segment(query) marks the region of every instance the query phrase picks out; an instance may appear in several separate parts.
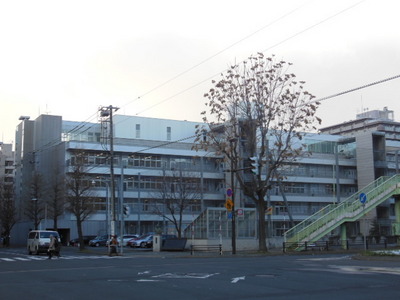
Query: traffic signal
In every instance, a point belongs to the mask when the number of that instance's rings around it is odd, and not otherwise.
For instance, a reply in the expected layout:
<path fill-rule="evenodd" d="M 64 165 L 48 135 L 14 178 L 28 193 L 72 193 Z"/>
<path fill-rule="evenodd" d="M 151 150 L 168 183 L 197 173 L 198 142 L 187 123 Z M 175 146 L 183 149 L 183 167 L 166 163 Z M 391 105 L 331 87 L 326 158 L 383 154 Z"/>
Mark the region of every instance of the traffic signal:
<path fill-rule="evenodd" d="M 252 157 L 249 158 L 249 159 L 251 163 L 251 170 L 255 175 L 259 175 L 259 164 L 258 157 L 256 156 Z"/>
<path fill-rule="evenodd" d="M 130 210 L 129 206 L 125 205 L 123 205 L 123 212 L 124 216 L 129 216 L 130 212 Z"/>

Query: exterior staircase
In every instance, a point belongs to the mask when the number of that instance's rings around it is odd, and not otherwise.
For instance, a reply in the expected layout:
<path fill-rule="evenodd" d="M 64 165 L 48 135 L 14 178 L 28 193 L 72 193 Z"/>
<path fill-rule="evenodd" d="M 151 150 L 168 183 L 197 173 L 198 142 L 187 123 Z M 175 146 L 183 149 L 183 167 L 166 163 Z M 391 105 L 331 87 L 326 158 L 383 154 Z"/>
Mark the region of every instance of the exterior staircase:
<path fill-rule="evenodd" d="M 395 175 L 392 177 L 381 177 L 340 203 L 338 204 L 331 204 L 325 207 L 316 213 L 290 229 L 285 233 L 286 243 L 294 243 L 303 244 L 306 242 L 315 242 L 317 241 L 345 222 L 352 222 L 357 220 L 392 196 L 400 193 L 400 175 Z M 359 200 L 362 194 L 366 194 L 366 200 L 364 204 Z M 301 250 L 299 246 L 298 250 Z"/>

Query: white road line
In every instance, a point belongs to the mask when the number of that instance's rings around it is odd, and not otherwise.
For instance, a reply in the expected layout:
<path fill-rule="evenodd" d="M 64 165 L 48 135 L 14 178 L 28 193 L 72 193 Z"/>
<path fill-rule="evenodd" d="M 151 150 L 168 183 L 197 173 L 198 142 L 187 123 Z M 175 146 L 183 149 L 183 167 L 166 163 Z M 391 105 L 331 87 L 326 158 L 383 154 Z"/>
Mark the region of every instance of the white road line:
<path fill-rule="evenodd" d="M 106 256 L 102 256 L 100 255 L 96 256 L 92 255 L 94 256 L 69 256 L 53 257 L 52 259 L 56 260 L 60 259 L 61 260 L 75 260 L 96 259 L 105 259 L 124 258 L 131 258 L 129 257 L 114 256 L 112 257 Z M 28 256 L 24 257 L 17 256 L 10 258 L 3 257 L 0 257 L 0 261 L 10 262 L 21 261 L 39 261 L 48 260 L 48 256 Z"/>
<path fill-rule="evenodd" d="M 240 277 L 232 278 L 232 279 L 231 283 L 236 283 L 240 280 L 245 280 L 245 276 Z"/>
<path fill-rule="evenodd" d="M 177 273 L 166 273 L 158 275 L 154 276 L 151 277 L 155 278 L 175 278 L 173 279 L 185 278 L 202 279 L 206 279 L 213 276 L 220 274 L 218 273 L 211 274 L 199 273 L 185 273 L 181 274 Z"/>
<path fill-rule="evenodd" d="M 31 259 L 27 258 L 19 257 L 14 257 L 15 260 L 25 261 L 29 261 Z"/>
<path fill-rule="evenodd" d="M 8 258 L 0 258 L 1 260 L 8 261 L 15 261 L 15 260 Z"/>
<path fill-rule="evenodd" d="M 158 280 L 144 279 L 135 280 L 138 282 L 160 282 L 163 280 Z"/>

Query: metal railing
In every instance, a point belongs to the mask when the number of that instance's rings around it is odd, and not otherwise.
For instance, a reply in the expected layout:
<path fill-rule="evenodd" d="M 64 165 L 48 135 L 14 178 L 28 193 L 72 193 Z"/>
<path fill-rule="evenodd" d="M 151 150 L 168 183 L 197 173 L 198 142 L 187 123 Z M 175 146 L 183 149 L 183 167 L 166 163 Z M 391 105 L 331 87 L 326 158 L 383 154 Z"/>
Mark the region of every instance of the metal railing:
<path fill-rule="evenodd" d="M 286 241 L 294 243 L 294 242 L 315 241 L 321 238 L 332 230 L 339 226 L 346 221 L 355 221 L 384 201 L 393 195 L 399 192 L 400 175 L 395 175 L 392 177 L 381 177 L 348 198 L 339 204 L 330 204 L 300 223 L 290 229 L 285 233 Z M 359 198 L 362 193 L 366 195 L 367 199 L 366 203 L 362 204 Z"/>
<path fill-rule="evenodd" d="M 362 241 L 340 240 L 336 242 L 324 241 L 318 241 L 314 242 L 310 241 L 300 242 L 284 242 L 283 244 L 282 251 L 286 253 L 293 251 L 297 251 L 300 249 L 303 251 L 324 251 L 347 250 L 355 250 L 364 249 L 368 250 L 377 249 L 388 249 L 389 245 L 387 238 L 381 241 L 376 243 L 369 241 L 371 240 L 368 236 L 365 243 Z"/>

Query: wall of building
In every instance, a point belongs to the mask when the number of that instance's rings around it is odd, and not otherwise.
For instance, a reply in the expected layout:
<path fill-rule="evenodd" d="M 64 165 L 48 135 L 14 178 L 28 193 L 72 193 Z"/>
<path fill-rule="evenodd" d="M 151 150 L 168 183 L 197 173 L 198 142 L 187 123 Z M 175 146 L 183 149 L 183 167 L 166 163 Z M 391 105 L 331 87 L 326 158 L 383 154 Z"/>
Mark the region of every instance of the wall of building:
<path fill-rule="evenodd" d="M 193 122 L 114 115 L 114 128 L 115 174 L 117 181 L 117 192 L 123 185 L 123 203 L 129 206 L 131 213 L 125 219 L 126 230 L 130 233 L 137 233 L 139 221 L 141 222 L 141 232 L 152 231 L 158 226 L 163 226 L 164 219 L 151 213 L 148 203 L 155 197 L 154 183 L 166 176 L 171 177 L 181 170 L 190 174 L 194 178 L 201 178 L 203 192 L 199 200 L 201 208 L 193 206 L 185 212 L 183 219 L 186 227 L 205 207 L 223 207 L 226 197 L 226 175 L 221 157 L 206 151 L 194 152 L 192 148 L 197 123 Z M 326 205 L 354 194 L 357 190 L 375 179 L 375 163 L 374 154 L 375 148 L 387 147 L 384 142 L 374 146 L 373 135 L 369 132 L 357 135 L 355 142 L 341 143 L 342 136 L 322 135 L 309 135 L 305 141 L 314 146 L 312 155 L 303 157 L 285 167 L 285 192 L 286 204 L 282 193 L 276 185 L 270 194 L 273 228 L 273 236 L 280 236 L 289 226 L 289 210 L 295 222 L 299 222 Z M 104 233 L 107 228 L 107 201 L 110 197 L 109 181 L 110 171 L 107 157 L 109 146 L 99 124 L 64 121 L 58 116 L 45 115 L 34 121 L 25 120 L 18 126 L 16 142 L 16 184 L 20 215 L 23 211 L 23 201 L 31 200 L 30 183 L 33 169 L 43 171 L 49 183 L 54 177 L 56 167 L 67 173 L 72 170 L 71 165 L 74 151 L 84 151 L 88 157 L 87 170 L 89 181 L 95 183 L 92 189 L 96 194 L 98 211 L 84 223 L 84 235 L 94 235 Z M 76 237 L 77 233 L 75 219 L 69 212 L 60 217 L 59 225 L 65 236 Z M 238 200 L 241 205 L 252 205 L 252 201 L 245 200 L 241 194 Z M 50 220 L 48 216 L 47 222 L 43 221 L 41 226 L 48 226 Z M 170 222 L 167 230 L 174 230 Z M 147 187 L 138 189 L 142 183 Z M 117 202 L 121 198 L 116 192 Z M 119 185 L 120 179 L 125 184 Z M 25 227 L 20 232 L 27 231 Z"/>

